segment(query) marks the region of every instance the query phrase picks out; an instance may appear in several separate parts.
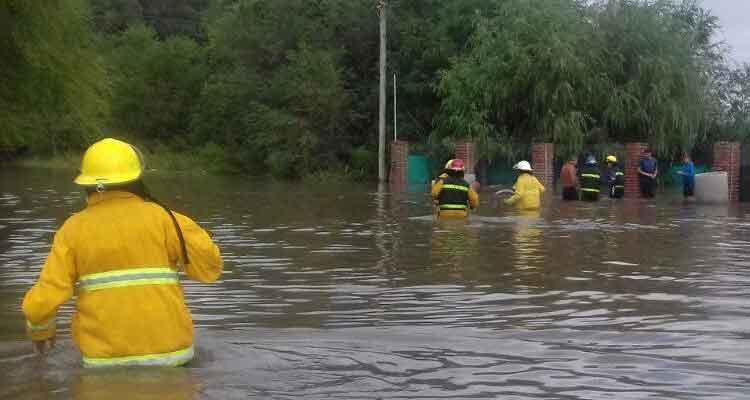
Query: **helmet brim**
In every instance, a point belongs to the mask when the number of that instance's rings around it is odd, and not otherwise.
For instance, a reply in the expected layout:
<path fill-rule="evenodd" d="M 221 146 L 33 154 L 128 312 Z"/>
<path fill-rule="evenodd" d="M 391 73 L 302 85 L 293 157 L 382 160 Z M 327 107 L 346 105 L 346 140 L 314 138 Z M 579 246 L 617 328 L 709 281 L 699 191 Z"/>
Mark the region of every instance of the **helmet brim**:
<path fill-rule="evenodd" d="M 96 186 L 100 184 L 107 186 L 124 184 L 134 182 L 140 179 L 142 174 L 142 173 L 127 174 L 115 175 L 105 177 L 97 177 L 81 174 L 74 179 L 74 183 L 81 186 Z"/>

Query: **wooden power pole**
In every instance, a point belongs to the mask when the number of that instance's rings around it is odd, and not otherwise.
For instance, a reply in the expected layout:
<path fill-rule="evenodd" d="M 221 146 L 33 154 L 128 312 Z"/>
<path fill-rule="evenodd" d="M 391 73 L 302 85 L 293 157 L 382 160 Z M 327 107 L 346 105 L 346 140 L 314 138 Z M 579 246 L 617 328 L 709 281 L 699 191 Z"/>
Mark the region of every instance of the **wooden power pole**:
<path fill-rule="evenodd" d="M 378 0 L 377 7 L 379 16 L 380 28 L 380 45 L 379 68 L 379 115 L 378 128 L 379 132 L 378 163 L 378 177 L 380 182 L 384 182 L 386 178 L 385 148 L 386 144 L 385 140 L 386 136 L 385 130 L 386 108 L 386 42 L 387 38 L 386 31 L 386 8 L 387 4 L 386 0 Z"/>
<path fill-rule="evenodd" d="M 607 4 L 608 11 L 612 17 L 616 16 L 618 14 L 620 6 L 620 0 L 608 0 L 608 6 Z"/>

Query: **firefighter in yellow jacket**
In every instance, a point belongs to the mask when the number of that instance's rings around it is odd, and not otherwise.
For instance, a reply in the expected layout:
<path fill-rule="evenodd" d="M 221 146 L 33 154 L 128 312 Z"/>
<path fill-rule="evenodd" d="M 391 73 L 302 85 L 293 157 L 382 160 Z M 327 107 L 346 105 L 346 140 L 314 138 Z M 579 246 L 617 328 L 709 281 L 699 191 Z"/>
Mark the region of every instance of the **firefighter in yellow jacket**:
<path fill-rule="evenodd" d="M 149 196 L 142 183 L 143 161 L 136 148 L 124 142 L 112 139 L 104 139 L 92 145 L 84 155 L 80 174 L 74 181 L 85 188 L 88 194 L 86 208 L 68 219 L 56 234 L 51 250 L 38 280 L 25 296 L 22 307 L 27 320 L 27 329 L 38 352 L 44 353 L 54 345 L 56 313 L 59 307 L 77 293 L 76 311 L 72 321 L 73 338 L 82 354 L 84 367 L 101 367 L 125 365 L 174 366 L 185 364 L 193 358 L 193 324 L 179 281 L 179 273 L 183 272 L 187 277 L 202 282 L 213 282 L 220 276 L 223 266 L 219 250 L 205 231 L 189 218 L 171 211 Z"/>
<path fill-rule="evenodd" d="M 513 195 L 509 198 L 505 200 L 505 204 L 510 205 L 514 205 L 520 210 L 535 210 L 540 208 L 541 204 L 541 197 L 545 190 L 544 186 L 534 177 L 532 168 L 529 162 L 525 161 L 521 161 L 512 168 L 520 173 L 513 188 Z"/>

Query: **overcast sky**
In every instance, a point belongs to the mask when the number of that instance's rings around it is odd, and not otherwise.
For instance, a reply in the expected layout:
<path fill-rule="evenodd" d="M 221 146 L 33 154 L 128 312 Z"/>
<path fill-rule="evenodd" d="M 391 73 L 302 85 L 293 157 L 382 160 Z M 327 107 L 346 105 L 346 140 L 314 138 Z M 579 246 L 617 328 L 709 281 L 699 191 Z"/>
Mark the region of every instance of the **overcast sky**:
<path fill-rule="evenodd" d="M 722 30 L 719 35 L 719 38 L 724 40 L 731 48 L 731 55 L 734 60 L 738 62 L 746 62 L 750 63 L 750 22 L 750 0 L 703 0 L 703 7 L 711 10 L 713 15 L 719 17 Z"/>

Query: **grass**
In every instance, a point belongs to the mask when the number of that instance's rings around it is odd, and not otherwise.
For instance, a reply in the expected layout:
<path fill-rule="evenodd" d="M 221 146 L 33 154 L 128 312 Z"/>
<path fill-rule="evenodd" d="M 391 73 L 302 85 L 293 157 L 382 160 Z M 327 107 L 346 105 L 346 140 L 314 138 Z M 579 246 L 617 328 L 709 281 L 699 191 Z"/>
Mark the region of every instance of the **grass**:
<path fill-rule="evenodd" d="M 45 157 L 37 156 L 21 158 L 11 161 L 10 164 L 13 165 L 26 168 L 62 169 L 78 169 L 80 165 L 81 155 L 69 153 L 61 155 L 49 156 Z"/>
<path fill-rule="evenodd" d="M 226 160 L 225 150 L 216 145 L 208 145 L 200 148 L 183 151 L 179 151 L 162 144 L 156 144 L 151 146 L 141 148 L 144 154 L 148 173 L 157 175 L 170 174 L 203 175 L 242 175 L 243 171 Z M 35 168 L 69 170 L 79 170 L 83 154 L 73 152 L 51 156 L 33 156 L 20 158 L 9 162 L 9 165 L 25 168 Z M 339 168 L 317 171 L 304 175 L 299 179 L 306 184 L 314 184 L 338 182 L 347 183 L 361 181 L 367 181 L 369 177 L 364 171 L 343 166 Z"/>
<path fill-rule="evenodd" d="M 365 182 L 374 179 L 365 172 L 361 170 L 355 170 L 345 166 L 340 168 L 324 170 L 320 170 L 307 174 L 302 177 L 302 182 L 306 184 L 317 184 L 326 183 L 328 184 L 336 182 L 342 183 Z"/>

